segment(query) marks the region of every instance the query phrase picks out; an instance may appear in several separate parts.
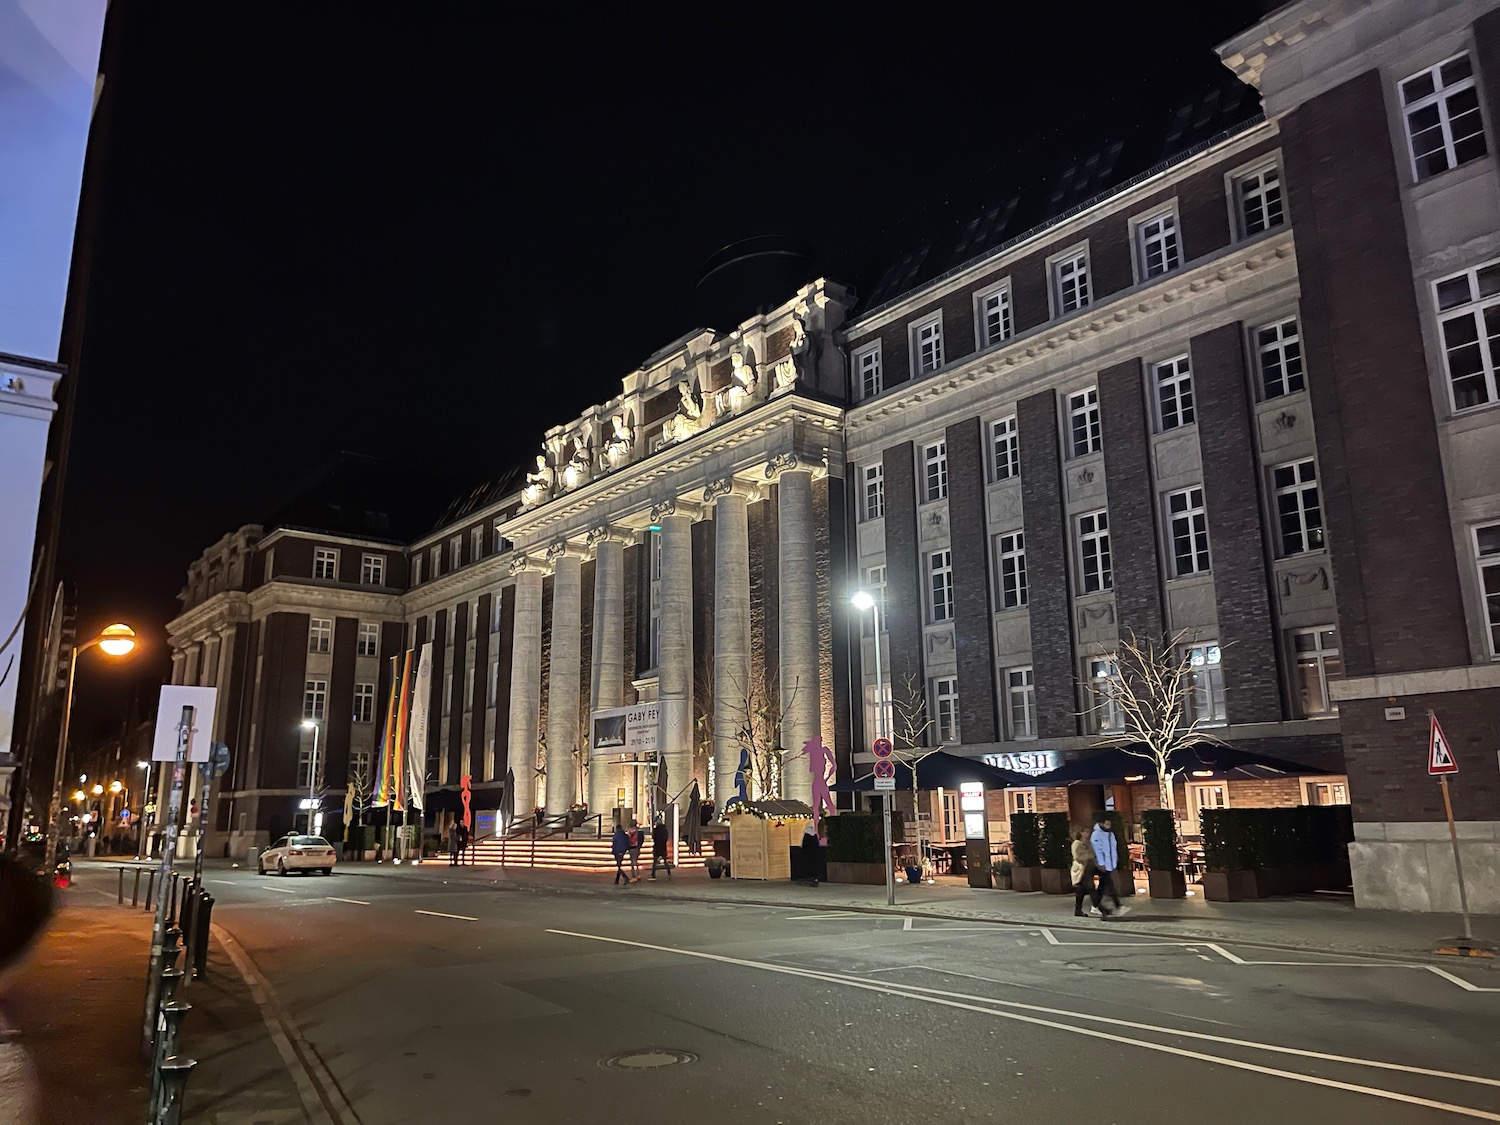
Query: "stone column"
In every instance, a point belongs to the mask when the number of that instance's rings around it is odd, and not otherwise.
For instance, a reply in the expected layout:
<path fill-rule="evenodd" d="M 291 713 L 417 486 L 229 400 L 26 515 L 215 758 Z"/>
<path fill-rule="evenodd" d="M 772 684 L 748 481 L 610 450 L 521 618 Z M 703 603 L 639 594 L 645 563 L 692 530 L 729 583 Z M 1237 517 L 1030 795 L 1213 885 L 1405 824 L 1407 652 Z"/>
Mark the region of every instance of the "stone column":
<path fill-rule="evenodd" d="M 592 710 L 620 707 L 624 702 L 624 545 L 604 531 L 595 541 L 596 562 L 590 698 Z M 600 813 L 612 807 L 616 787 L 615 767 L 593 762 L 588 774 L 590 813 Z"/>
<path fill-rule="evenodd" d="M 688 514 L 679 512 L 676 501 L 669 501 L 652 509 L 653 522 L 661 525 L 661 543 L 659 689 L 659 699 L 663 703 L 659 743 L 668 771 L 669 796 L 688 783 L 692 775 L 692 722 L 694 667 L 693 637 L 692 520 Z"/>
<path fill-rule="evenodd" d="M 578 796 L 578 764 L 574 753 L 578 743 L 578 718 L 580 705 L 581 587 L 581 559 L 569 552 L 565 544 L 558 544 L 551 552 L 554 580 L 548 694 L 546 809 L 549 814 L 565 813 Z"/>
<path fill-rule="evenodd" d="M 516 575 L 514 624 L 512 636 L 511 700 L 508 734 L 509 761 L 517 783 L 514 805 L 517 818 L 524 819 L 531 811 L 531 802 L 535 800 L 534 763 L 536 759 L 540 717 L 540 694 L 542 573 L 529 568 L 529 561 L 523 556 L 512 564 L 512 574 Z"/>
<path fill-rule="evenodd" d="M 716 787 L 712 798 L 722 807 L 723 801 L 732 791 L 734 774 L 738 766 L 740 742 L 736 732 L 744 720 L 748 696 L 752 687 L 750 651 L 750 583 L 748 549 L 748 501 L 746 495 L 733 493 L 733 479 L 726 478 L 707 487 L 704 500 L 715 499 L 715 564 L 713 748 Z"/>
<path fill-rule="evenodd" d="M 821 692 L 818 629 L 816 554 L 811 471 L 794 468 L 779 475 L 779 567 L 780 705 L 782 713 L 782 745 L 788 753 L 783 764 L 783 796 L 810 802 L 812 781 L 805 759 L 797 757 L 806 741 L 820 734 Z"/>

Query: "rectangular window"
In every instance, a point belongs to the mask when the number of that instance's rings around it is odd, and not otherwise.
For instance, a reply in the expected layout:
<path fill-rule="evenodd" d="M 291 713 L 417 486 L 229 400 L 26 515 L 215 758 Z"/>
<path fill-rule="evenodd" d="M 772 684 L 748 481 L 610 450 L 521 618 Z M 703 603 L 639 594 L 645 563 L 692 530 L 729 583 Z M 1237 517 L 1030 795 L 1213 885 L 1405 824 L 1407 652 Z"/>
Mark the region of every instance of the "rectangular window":
<path fill-rule="evenodd" d="M 932 502 L 944 499 L 948 491 L 948 478 L 945 441 L 924 446 L 923 455 L 924 474 L 923 479 L 923 502 Z"/>
<path fill-rule="evenodd" d="M 1211 569 L 1203 491 L 1200 486 L 1167 493 L 1166 498 L 1166 511 L 1171 543 L 1173 575 L 1179 577 L 1207 572 Z"/>
<path fill-rule="evenodd" d="M 1006 789 L 1005 793 L 1007 813 L 1011 814 L 1019 812 L 1036 812 L 1036 789 Z"/>
<path fill-rule="evenodd" d="M 976 320 L 979 331 L 978 346 L 982 349 L 1010 338 L 1013 330 L 1009 287 L 1003 287 L 977 297 Z"/>
<path fill-rule="evenodd" d="M 958 743 L 960 736 L 957 678 L 953 677 L 944 677 L 933 680 L 935 732 L 939 744 L 947 744 Z"/>
<path fill-rule="evenodd" d="M 413 555 L 410 560 L 411 584 L 414 587 L 421 584 L 423 577 L 423 558 L 419 553 Z"/>
<path fill-rule="evenodd" d="M 472 675 L 466 675 L 464 679 L 463 690 L 463 710 L 467 712 L 471 711 L 473 703 L 474 681 Z"/>
<path fill-rule="evenodd" d="M 1500 524 L 1490 524 L 1474 528 L 1474 542 L 1481 594 L 1484 602 L 1484 617 L 1491 656 L 1500 657 Z"/>
<path fill-rule="evenodd" d="M 868 399 L 879 395 L 883 390 L 881 346 L 878 342 L 854 352 L 853 360 L 856 373 L 856 384 L 860 389 L 860 399 Z"/>
<path fill-rule="evenodd" d="M 1020 472 L 1019 462 L 1018 424 L 1016 415 L 1011 415 L 993 422 L 991 426 L 992 454 L 992 473 L 995 481 L 1017 478 Z"/>
<path fill-rule="evenodd" d="M 940 318 L 935 318 L 913 325 L 911 330 L 912 352 L 917 375 L 926 374 L 937 370 L 943 366 L 943 353 L 942 324 Z"/>
<path fill-rule="evenodd" d="M 1281 322 L 1256 329 L 1254 335 L 1262 398 L 1267 400 L 1302 391 L 1305 386 L 1298 325 L 1295 318 L 1289 318 Z"/>
<path fill-rule="evenodd" d="M 480 528 L 471 529 L 471 536 L 470 551 L 472 561 L 478 561 L 482 556 L 483 552 L 484 530 L 481 526 Z"/>
<path fill-rule="evenodd" d="M 501 628 L 501 619 L 502 615 L 503 601 L 499 593 L 497 592 L 493 595 L 491 603 L 492 609 L 490 627 L 491 632 L 499 632 Z"/>
<path fill-rule="evenodd" d="M 435 579 L 439 577 L 441 572 L 441 548 L 437 545 L 433 545 L 430 550 L 430 574 L 431 578 Z"/>
<path fill-rule="evenodd" d="M 875 603 L 875 609 L 869 612 L 861 612 L 861 632 L 864 637 L 874 636 L 875 614 L 878 613 L 882 633 L 888 632 L 887 609 L 887 568 L 884 564 L 865 568 L 863 578 L 863 590 L 870 594 Z"/>
<path fill-rule="evenodd" d="M 940 789 L 943 832 L 941 839 L 945 844 L 964 841 L 963 817 L 960 802 L 960 792 L 950 789 Z"/>
<path fill-rule="evenodd" d="M 462 565 L 462 541 L 461 537 L 455 536 L 450 541 L 449 547 L 450 561 L 450 569 L 457 571 Z"/>
<path fill-rule="evenodd" d="M 883 463 L 863 467 L 863 518 L 868 521 L 884 518 Z"/>
<path fill-rule="evenodd" d="M 363 657 L 374 657 L 379 655 L 379 642 L 380 626 L 378 622 L 360 622 L 358 630 L 357 643 L 357 655 Z"/>
<path fill-rule="evenodd" d="M 315 579 L 332 580 L 337 580 L 339 557 L 337 550 L 329 548 L 315 548 L 314 557 L 314 575 Z"/>
<path fill-rule="evenodd" d="M 1017 531 L 996 536 L 997 570 L 999 578 L 999 604 L 1002 609 L 1020 608 L 1027 604 L 1028 594 L 1024 536 L 1023 531 Z"/>
<path fill-rule="evenodd" d="M 326 710 L 327 686 L 327 680 L 306 680 L 305 684 L 303 717 L 305 720 L 320 721 L 324 719 Z"/>
<path fill-rule="evenodd" d="M 308 649 L 308 653 L 325 654 L 331 652 L 332 621 L 328 619 L 310 618 Z"/>
<path fill-rule="evenodd" d="M 877 689 L 875 684 L 867 684 L 864 691 L 865 705 L 866 733 L 871 738 L 890 734 L 894 729 L 894 710 L 889 681 L 887 678 L 882 685 L 884 689 L 883 698 L 877 699 Z"/>
<path fill-rule="evenodd" d="M 1159 276 L 1177 268 L 1180 263 L 1180 257 L 1175 213 L 1170 211 L 1139 222 L 1137 226 L 1138 252 L 1142 278 L 1147 279 Z"/>
<path fill-rule="evenodd" d="M 355 685 L 353 718 L 355 722 L 364 723 L 372 722 L 374 717 L 374 709 L 375 687 L 374 683 L 358 683 Z"/>
<path fill-rule="evenodd" d="M 1225 691 L 1220 647 L 1215 641 L 1186 647 L 1184 655 L 1188 673 L 1184 680 L 1185 701 L 1189 720 L 1205 724 L 1223 724 L 1226 720 Z"/>
<path fill-rule="evenodd" d="M 1342 677 L 1342 666 L 1335 629 L 1332 625 L 1293 631 L 1293 647 L 1295 663 L 1295 683 L 1299 692 L 1301 713 L 1307 717 L 1336 714 L 1338 705 L 1331 699 L 1328 685 L 1330 680 Z"/>
<path fill-rule="evenodd" d="M 311 788 L 317 783 L 314 774 L 314 755 L 310 745 L 299 748 L 297 772 L 297 787 L 302 790 Z M 321 774 L 325 772 L 321 745 L 317 757 L 317 772 Z"/>
<path fill-rule="evenodd" d="M 931 598 L 931 621 L 935 623 L 952 620 L 953 614 L 953 587 L 951 557 L 951 550 L 945 549 L 928 555 L 929 590 Z"/>
<path fill-rule="evenodd" d="M 1119 699 L 1120 683 L 1118 664 L 1115 657 L 1090 658 L 1087 662 L 1088 682 L 1094 728 L 1096 732 L 1118 731 L 1124 728 L 1125 722 L 1124 712 Z"/>
<path fill-rule="evenodd" d="M 1054 297 L 1057 309 L 1057 315 L 1061 316 L 1086 307 L 1090 302 L 1090 283 L 1087 252 L 1082 252 L 1054 262 Z"/>
<path fill-rule="evenodd" d="M 1248 237 L 1280 225 L 1284 219 L 1279 169 L 1273 164 L 1241 176 L 1233 183 L 1242 237 Z"/>
<path fill-rule="evenodd" d="M 1455 411 L 1462 411 L 1497 402 L 1497 355 L 1500 351 L 1500 263 L 1490 263 L 1439 281 L 1435 286 L 1451 401 Z"/>
<path fill-rule="evenodd" d="M 487 706 L 492 707 L 496 706 L 498 699 L 499 675 L 499 663 L 498 659 L 490 661 L 487 695 Z"/>
<path fill-rule="evenodd" d="M 492 553 L 496 555 L 504 553 L 507 548 L 506 541 L 499 528 L 495 527 L 492 531 Z"/>
<path fill-rule="evenodd" d="M 1009 737 L 1014 740 L 1035 739 L 1037 735 L 1034 670 L 1030 667 L 1010 669 L 1006 671 L 1006 691 Z"/>
<path fill-rule="evenodd" d="M 1158 364 L 1152 366 L 1158 412 L 1159 429 L 1164 432 L 1195 422 L 1195 412 L 1191 374 L 1188 355 L 1182 355 Z"/>
<path fill-rule="evenodd" d="M 1486 146 L 1473 68 L 1469 56 L 1465 52 L 1400 82 L 1402 108 L 1415 178 L 1420 181 L 1485 155 Z"/>
<path fill-rule="evenodd" d="M 1285 556 L 1322 549 L 1325 543 L 1314 458 L 1307 459 L 1275 466 L 1273 470 L 1273 480 L 1280 547 L 1280 553 Z"/>
<path fill-rule="evenodd" d="M 1110 590 L 1112 586 L 1112 568 L 1107 511 L 1102 510 L 1079 517 L 1078 532 L 1081 567 L 1081 577 L 1083 592 L 1088 593 Z"/>
<path fill-rule="evenodd" d="M 1068 400 L 1069 438 L 1070 457 L 1077 457 L 1099 452 L 1102 448 L 1102 437 L 1097 387 L 1091 387 L 1086 390 L 1070 394 Z"/>
<path fill-rule="evenodd" d="M 385 577 L 385 559 L 384 555 L 363 554 L 361 562 L 361 583 L 365 585 L 378 586 L 383 586 Z"/>

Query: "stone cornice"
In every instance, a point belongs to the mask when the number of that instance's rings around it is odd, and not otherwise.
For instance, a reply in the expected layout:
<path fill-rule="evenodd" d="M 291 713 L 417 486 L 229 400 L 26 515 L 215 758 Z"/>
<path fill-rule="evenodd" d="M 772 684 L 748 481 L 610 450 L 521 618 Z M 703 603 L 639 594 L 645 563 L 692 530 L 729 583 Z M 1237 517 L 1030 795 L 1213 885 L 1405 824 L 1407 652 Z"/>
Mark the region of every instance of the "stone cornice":
<path fill-rule="evenodd" d="M 174 646 L 195 641 L 233 624 L 248 623 L 251 618 L 250 596 L 242 591 L 222 591 L 169 621 L 165 626 L 169 643 Z"/>
<path fill-rule="evenodd" d="M 1405 696 L 1435 694 L 1459 691 L 1473 691 L 1500 688 L 1500 662 L 1454 668 L 1341 679 L 1329 681 L 1329 694 L 1336 701 L 1347 701 L 1363 699 L 1398 699 Z"/>
<path fill-rule="evenodd" d="M 248 595 L 252 619 L 260 619 L 272 613 L 284 612 L 299 613 L 325 612 L 335 615 L 401 620 L 403 616 L 403 598 L 397 593 L 375 594 L 367 590 L 316 586 L 274 581 L 257 588 Z"/>
<path fill-rule="evenodd" d="M 1263 71 L 1277 56 L 1290 52 L 1310 37 L 1370 5 L 1370 0 L 1304 0 L 1278 8 L 1266 19 L 1219 45 L 1217 51 L 1222 62 L 1243 82 L 1259 89 Z"/>
<path fill-rule="evenodd" d="M 498 555 L 493 555 L 415 587 L 404 595 L 403 602 L 409 614 L 419 614 L 435 607 L 442 608 L 475 593 L 494 592 L 504 585 L 513 572 L 512 563 L 521 556 L 509 551 Z"/>
<path fill-rule="evenodd" d="M 48 421 L 57 410 L 54 389 L 67 370 L 61 365 L 27 360 L 16 357 L 0 355 L 0 414 L 4 414 Z"/>

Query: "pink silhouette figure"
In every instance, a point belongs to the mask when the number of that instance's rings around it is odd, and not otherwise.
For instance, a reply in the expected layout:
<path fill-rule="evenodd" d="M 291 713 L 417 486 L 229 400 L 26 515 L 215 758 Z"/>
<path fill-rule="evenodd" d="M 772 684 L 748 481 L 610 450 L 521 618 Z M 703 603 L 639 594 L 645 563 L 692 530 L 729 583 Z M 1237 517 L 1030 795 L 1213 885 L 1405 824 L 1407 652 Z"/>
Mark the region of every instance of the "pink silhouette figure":
<path fill-rule="evenodd" d="M 804 743 L 802 753 L 807 756 L 812 779 L 811 791 L 812 816 L 814 833 L 821 839 L 820 816 L 825 809 L 830 814 L 836 814 L 836 805 L 829 789 L 830 779 L 836 772 L 833 750 L 822 743 L 820 736 L 815 736 Z"/>

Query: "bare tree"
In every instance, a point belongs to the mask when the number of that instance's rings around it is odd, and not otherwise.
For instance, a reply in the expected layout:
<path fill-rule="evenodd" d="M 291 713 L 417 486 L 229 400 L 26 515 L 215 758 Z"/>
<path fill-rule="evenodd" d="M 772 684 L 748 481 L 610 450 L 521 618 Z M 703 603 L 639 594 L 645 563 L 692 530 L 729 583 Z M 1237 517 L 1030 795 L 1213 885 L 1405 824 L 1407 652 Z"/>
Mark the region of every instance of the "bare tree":
<path fill-rule="evenodd" d="M 1198 745 L 1223 745 L 1223 741 L 1204 727 L 1208 724 L 1193 704 L 1198 685 L 1190 648 L 1196 637 L 1188 630 L 1156 638 L 1128 632 L 1118 641 L 1117 672 L 1102 692 L 1096 692 L 1091 710 L 1099 727 L 1101 718 L 1108 718 L 1108 727 L 1099 731 L 1097 745 L 1116 748 L 1151 763 L 1157 779 L 1162 808 L 1174 809 L 1173 782 L 1181 767 L 1173 767 L 1172 757 L 1179 751 Z"/>
<path fill-rule="evenodd" d="M 352 754 L 349 775 L 349 783 L 354 787 L 351 803 L 355 824 L 361 824 L 371 796 L 372 781 L 371 772 L 371 755 L 366 752 Z"/>
<path fill-rule="evenodd" d="M 908 673 L 902 680 L 899 691 L 892 696 L 892 759 L 910 769 L 913 814 L 912 829 L 916 834 L 922 860 L 926 862 L 925 846 L 927 842 L 922 835 L 922 822 L 918 814 L 920 807 L 918 795 L 917 767 L 921 760 L 941 750 L 941 744 L 926 745 L 935 726 L 935 721 L 928 717 L 926 701 L 921 680 L 916 674 Z"/>
<path fill-rule="evenodd" d="M 784 766 L 780 751 L 784 749 L 781 742 L 784 719 L 800 692 L 800 679 L 796 680 L 784 700 L 752 677 L 749 683 L 741 683 L 736 676 L 730 684 L 731 698 L 729 709 L 733 712 L 737 741 L 750 752 L 752 774 L 755 784 L 752 798 L 781 797 Z M 728 790 L 727 779 L 719 780 L 719 789 Z"/>
<path fill-rule="evenodd" d="M 575 799 L 576 805 L 585 806 L 588 802 L 588 778 L 591 765 L 590 749 L 591 743 L 591 716 L 585 699 L 580 709 L 572 753 L 576 763 L 575 777 L 577 788 Z"/>

